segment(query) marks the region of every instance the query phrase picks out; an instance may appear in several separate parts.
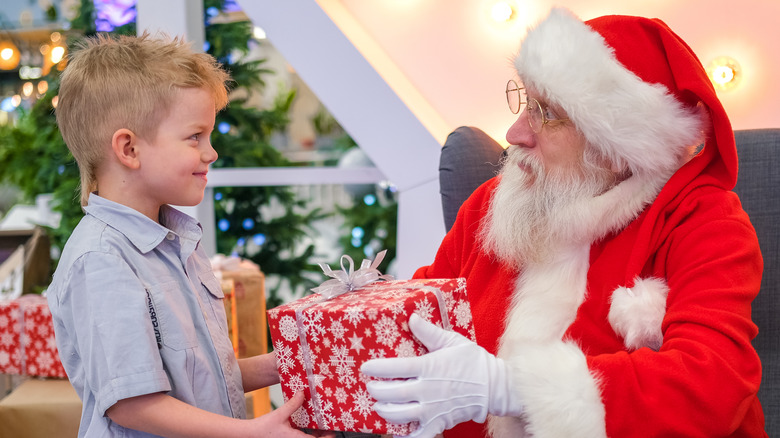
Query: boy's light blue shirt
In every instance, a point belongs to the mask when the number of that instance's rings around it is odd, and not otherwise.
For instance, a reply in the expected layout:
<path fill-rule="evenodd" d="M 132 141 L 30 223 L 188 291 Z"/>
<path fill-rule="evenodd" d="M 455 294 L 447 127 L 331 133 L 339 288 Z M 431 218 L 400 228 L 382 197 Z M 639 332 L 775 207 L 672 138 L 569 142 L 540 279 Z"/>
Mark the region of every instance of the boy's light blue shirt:
<path fill-rule="evenodd" d="M 199 242 L 202 235 L 200 225 L 191 217 L 169 206 L 161 208 L 160 225 L 135 210 L 92 194 L 84 216 L 67 242 L 47 294 L 53 318 L 58 350 L 69 379 L 82 399 L 83 406 L 79 437 L 149 436 L 143 433 L 122 428 L 105 416 L 106 410 L 121 399 L 158 392 L 163 392 L 196 407 L 226 416 L 245 418 L 245 401 L 240 372 L 228 334 L 222 289 Z"/>

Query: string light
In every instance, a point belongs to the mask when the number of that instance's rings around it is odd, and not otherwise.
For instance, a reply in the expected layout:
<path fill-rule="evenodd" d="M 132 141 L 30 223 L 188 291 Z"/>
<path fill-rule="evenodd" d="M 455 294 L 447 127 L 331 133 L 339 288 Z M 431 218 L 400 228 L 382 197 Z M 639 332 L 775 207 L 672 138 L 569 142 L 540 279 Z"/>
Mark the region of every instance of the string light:
<path fill-rule="evenodd" d="M 34 86 L 32 82 L 25 82 L 22 87 L 22 95 L 25 97 L 29 97 L 33 94 Z"/>
<path fill-rule="evenodd" d="M 5 70 L 11 70 L 15 69 L 18 65 L 21 59 L 21 55 L 18 49 L 12 42 L 8 41 L 0 41 L 0 69 Z"/>
<path fill-rule="evenodd" d="M 514 9 L 511 4 L 505 1 L 499 1 L 492 6 L 491 11 L 491 17 L 497 22 L 505 22 L 509 21 L 513 18 L 515 14 Z"/>
<path fill-rule="evenodd" d="M 733 58 L 726 56 L 721 56 L 709 63 L 706 69 L 708 75 L 716 90 L 727 91 L 736 87 L 741 80 L 742 72 L 738 62 Z"/>
<path fill-rule="evenodd" d="M 56 46 L 51 49 L 51 60 L 53 64 L 57 64 L 58 63 L 63 59 L 65 52 L 65 48 L 61 46 Z"/>

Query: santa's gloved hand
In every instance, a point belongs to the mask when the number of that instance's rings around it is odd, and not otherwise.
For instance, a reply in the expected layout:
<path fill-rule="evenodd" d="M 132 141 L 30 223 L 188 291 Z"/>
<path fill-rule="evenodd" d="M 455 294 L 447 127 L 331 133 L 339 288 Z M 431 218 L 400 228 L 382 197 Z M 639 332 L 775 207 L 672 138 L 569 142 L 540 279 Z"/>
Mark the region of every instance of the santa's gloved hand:
<path fill-rule="evenodd" d="M 409 319 L 410 330 L 428 349 L 429 353 L 420 357 L 377 359 L 368 361 L 360 368 L 363 373 L 372 377 L 407 380 L 383 381 L 372 381 L 367 384 L 368 391 L 377 401 L 373 408 L 380 416 L 393 423 L 419 422 L 419 427 L 409 437 L 431 437 L 462 422 L 473 420 L 480 423 L 484 422 L 488 413 L 499 416 L 519 416 L 522 412 L 521 402 L 512 396 L 510 378 L 505 362 L 458 333 L 442 329 L 414 314 Z"/>

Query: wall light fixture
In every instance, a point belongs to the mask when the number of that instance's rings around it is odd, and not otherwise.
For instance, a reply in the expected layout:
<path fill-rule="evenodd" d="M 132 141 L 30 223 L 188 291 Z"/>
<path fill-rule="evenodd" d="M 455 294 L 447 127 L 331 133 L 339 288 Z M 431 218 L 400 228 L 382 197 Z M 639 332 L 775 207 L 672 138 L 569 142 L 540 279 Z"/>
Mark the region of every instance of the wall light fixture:
<path fill-rule="evenodd" d="M 740 65 L 735 59 L 727 56 L 720 56 L 711 61 L 707 66 L 706 71 L 716 90 L 723 91 L 727 91 L 735 88 L 741 80 L 742 72 Z"/>

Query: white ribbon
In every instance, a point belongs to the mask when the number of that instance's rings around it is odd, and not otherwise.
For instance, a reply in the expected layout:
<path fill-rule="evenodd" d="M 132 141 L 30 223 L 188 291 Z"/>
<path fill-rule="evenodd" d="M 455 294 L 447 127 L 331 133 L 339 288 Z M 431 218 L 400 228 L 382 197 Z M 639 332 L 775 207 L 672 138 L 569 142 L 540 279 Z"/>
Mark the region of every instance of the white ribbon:
<path fill-rule="evenodd" d="M 382 275 L 377 268 L 385 256 L 386 250 L 379 252 L 373 262 L 364 258 L 359 269 L 354 272 L 354 263 L 350 256 L 346 255 L 342 255 L 340 262 L 341 266 L 341 271 L 335 271 L 331 270 L 330 266 L 324 263 L 319 264 L 325 275 L 333 279 L 324 282 L 318 287 L 312 289 L 312 291 L 328 299 L 330 299 L 343 294 L 360 288 L 370 283 L 380 280 L 391 280 L 394 278 L 390 275 Z M 348 262 L 349 268 L 347 269 L 344 264 L 345 258 Z"/>

